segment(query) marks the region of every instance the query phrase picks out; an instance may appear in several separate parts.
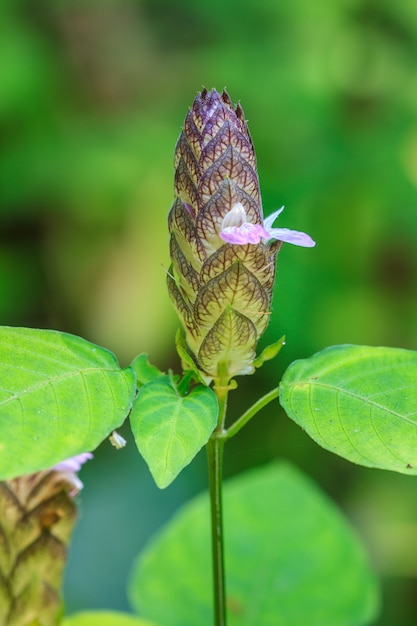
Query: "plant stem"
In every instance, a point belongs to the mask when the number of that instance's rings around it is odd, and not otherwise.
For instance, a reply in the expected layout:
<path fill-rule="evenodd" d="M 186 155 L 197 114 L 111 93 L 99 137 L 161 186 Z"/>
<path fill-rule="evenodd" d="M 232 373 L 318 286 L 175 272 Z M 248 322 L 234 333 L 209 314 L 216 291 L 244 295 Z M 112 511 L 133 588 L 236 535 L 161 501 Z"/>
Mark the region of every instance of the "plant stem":
<path fill-rule="evenodd" d="M 212 553 L 213 581 L 214 609 L 214 626 L 226 626 L 225 576 L 224 557 L 223 522 L 222 494 L 224 438 L 223 433 L 226 412 L 228 389 L 224 387 L 219 387 L 215 390 L 219 403 L 219 412 L 218 425 L 207 444 L 208 467 L 211 510 L 211 531 Z"/>
<path fill-rule="evenodd" d="M 224 553 L 223 550 L 223 524 L 222 501 L 222 469 L 224 441 L 216 436 L 212 436 L 207 445 L 209 473 L 209 478 L 211 509 L 211 528 L 212 550 L 213 581 L 214 603 L 214 626 L 226 626 L 225 583 Z"/>
<path fill-rule="evenodd" d="M 263 396 L 256 402 L 231 425 L 227 430 L 223 432 L 221 436 L 226 440 L 230 439 L 235 435 L 247 424 L 249 420 L 268 404 L 279 396 L 279 386 Z"/>
<path fill-rule="evenodd" d="M 257 413 L 270 402 L 279 396 L 279 387 L 266 394 L 250 407 L 229 429 L 225 430 L 225 423 L 228 392 L 231 388 L 226 382 L 225 386 L 220 385 L 213 387 L 219 402 L 219 414 L 217 427 L 207 443 L 209 485 L 211 508 L 211 529 L 214 603 L 214 626 L 226 626 L 225 574 L 222 499 L 223 462 L 224 443 L 232 437 Z"/>

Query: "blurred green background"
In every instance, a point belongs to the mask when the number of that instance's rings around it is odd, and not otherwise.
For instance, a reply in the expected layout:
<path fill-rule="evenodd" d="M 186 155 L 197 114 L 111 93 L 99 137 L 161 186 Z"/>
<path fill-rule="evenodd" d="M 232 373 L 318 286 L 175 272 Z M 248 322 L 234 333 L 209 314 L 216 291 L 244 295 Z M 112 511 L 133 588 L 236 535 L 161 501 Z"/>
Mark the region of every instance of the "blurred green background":
<path fill-rule="evenodd" d="M 178 367 L 173 343 L 177 323 L 164 287 L 168 256 L 166 217 L 173 198 L 173 151 L 186 111 L 200 87 L 227 88 L 233 100 L 241 102 L 256 146 L 265 214 L 287 205 L 278 225 L 306 231 L 318 242 L 313 251 L 285 245 L 279 256 L 273 315 L 262 346 L 286 333 L 287 344 L 277 360 L 243 382 L 231 405 L 232 416 L 277 383 L 288 363 L 333 343 L 360 343 L 417 349 L 417 6 L 414 0 L 280 0 L 176 0 L 1 0 L 0 11 L 0 323 L 54 328 L 79 334 L 114 351 L 124 366 L 138 353 L 146 351 L 160 368 Z M 320 449 L 276 407 L 261 414 L 227 447 L 226 475 L 282 457 L 309 473 L 342 507 L 362 536 L 382 580 L 384 608 L 377 626 L 409 626 L 417 624 L 417 482 L 412 478 L 356 467 Z M 67 574 L 65 593 L 68 611 L 87 608 L 128 609 L 124 585 L 133 559 L 149 537 L 184 500 L 206 487 L 205 460 L 203 453 L 166 492 L 158 492 L 136 452 L 127 426 L 120 430 L 130 442 L 125 450 L 116 452 L 106 441 L 83 471 L 85 486 Z"/>

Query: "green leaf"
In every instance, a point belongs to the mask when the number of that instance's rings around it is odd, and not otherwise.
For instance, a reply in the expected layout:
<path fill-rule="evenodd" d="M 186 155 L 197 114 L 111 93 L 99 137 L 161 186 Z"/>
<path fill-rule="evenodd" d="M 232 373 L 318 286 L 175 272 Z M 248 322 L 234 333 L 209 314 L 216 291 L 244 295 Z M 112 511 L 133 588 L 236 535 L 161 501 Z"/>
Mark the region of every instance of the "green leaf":
<path fill-rule="evenodd" d="M 0 479 L 4 480 L 12 477 L 45 469 L 73 455 L 92 450 L 115 428 L 121 425 L 129 411 L 136 387 L 132 368 L 121 370 L 114 355 L 106 350 L 73 335 L 54 331 L 23 328 L 0 327 Z"/>
<path fill-rule="evenodd" d="M 61 626 L 157 626 L 154 622 L 150 622 L 131 615 L 109 611 L 90 611 L 75 614 L 69 617 L 64 618 Z"/>
<path fill-rule="evenodd" d="M 185 333 L 183 328 L 179 328 L 177 331 L 175 341 L 176 339 L 176 349 L 181 361 L 181 365 L 184 372 L 191 371 L 195 381 L 207 385 L 211 382 L 211 377 L 202 375 L 204 374 L 198 370 L 191 356 L 188 352 L 186 342 Z"/>
<path fill-rule="evenodd" d="M 181 379 L 176 382 L 175 385 L 179 394 L 184 397 L 188 392 L 191 384 L 195 382 L 195 378 L 194 374 L 191 370 L 187 370 L 184 374 Z"/>
<path fill-rule="evenodd" d="M 145 384 L 160 377 L 166 375 L 157 368 L 157 367 L 149 363 L 148 354 L 144 353 L 139 355 L 135 358 L 131 364 L 135 372 L 138 386 Z"/>
<path fill-rule="evenodd" d="M 132 431 L 139 451 L 147 463 L 154 479 L 159 488 L 167 487 L 207 442 L 217 423 L 218 407 L 216 395 L 210 388 L 203 386 L 196 387 L 186 396 L 181 396 L 169 376 L 152 381 L 143 386 L 134 401 L 130 418 Z"/>
<path fill-rule="evenodd" d="M 259 368 L 267 361 L 271 360 L 277 356 L 281 349 L 285 344 L 285 334 L 276 342 L 265 347 L 259 356 L 254 359 L 253 364 L 255 368 Z"/>
<path fill-rule="evenodd" d="M 345 345 L 332 347 L 315 354 L 311 358 L 294 362 L 286 371 L 280 385 L 280 401 L 287 414 L 309 434 L 321 446 L 353 462 L 364 466 L 391 470 L 408 474 L 417 474 L 417 352 L 394 348 Z"/>
<path fill-rule="evenodd" d="M 377 586 L 361 545 L 334 505 L 302 474 L 286 463 L 254 470 L 225 484 L 226 587 L 229 626 L 362 626 L 371 623 L 377 611 L 378 601 Z M 128 591 L 132 605 L 141 614 L 166 626 L 211 626 L 213 622 L 211 603 L 212 594 L 208 497 L 204 494 L 186 505 L 174 518 L 147 546 L 135 565 Z"/>

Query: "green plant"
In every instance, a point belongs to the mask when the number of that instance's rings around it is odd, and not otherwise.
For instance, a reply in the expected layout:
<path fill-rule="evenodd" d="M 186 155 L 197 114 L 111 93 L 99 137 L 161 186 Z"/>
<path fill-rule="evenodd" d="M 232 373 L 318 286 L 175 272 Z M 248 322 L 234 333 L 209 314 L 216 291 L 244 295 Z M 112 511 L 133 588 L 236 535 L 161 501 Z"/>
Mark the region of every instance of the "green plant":
<path fill-rule="evenodd" d="M 357 464 L 412 474 L 417 473 L 417 446 L 415 440 L 417 385 L 417 353 L 407 350 L 346 345 L 329 348 L 303 361 L 296 361 L 287 369 L 280 384 L 255 402 L 232 425 L 227 422 L 227 399 L 239 387 L 235 377 L 252 373 L 278 354 L 284 342 L 283 337 L 256 357 L 255 349 L 269 319 L 276 258 L 283 241 L 312 248 L 314 243 L 307 234 L 271 226 L 280 211 L 263 219 L 255 155 L 241 106 L 234 107 L 227 93 L 201 92 L 189 112 L 176 149 L 175 201 L 169 217 L 171 264 L 167 285 L 183 326 L 176 339 L 183 369 L 180 375 L 162 372 L 148 362 L 147 355 L 139 355 L 129 367 L 121 370 L 113 354 L 78 337 L 55 331 L 4 327 L 0 328 L 0 397 L 1 417 L 0 478 L 6 482 L 27 474 L 37 475 L 65 459 L 92 450 L 128 417 L 138 448 L 159 487 L 166 488 L 205 445 L 208 453 L 210 493 L 187 505 L 148 546 L 137 562 L 129 586 L 132 605 L 141 618 L 109 614 L 83 614 L 64 619 L 65 626 L 129 624 L 163 626 L 226 625 L 296 626 L 300 624 L 346 626 L 372 623 L 378 608 L 378 588 L 362 547 L 335 506 L 295 469 L 285 464 L 263 468 L 234 479 L 226 486 L 225 541 L 223 537 L 222 459 L 225 445 L 260 411 L 278 398 L 287 413 L 324 447 Z M 52 616 L 39 608 L 38 624 L 54 624 L 59 618 L 59 607 Z M 209 538 L 211 533 L 214 603 L 211 598 Z M 7 595 L 9 570 L 2 569 L 2 583 Z M 19 623 L 5 613 L 4 624 Z M 49 517 L 52 535 L 57 520 Z"/>

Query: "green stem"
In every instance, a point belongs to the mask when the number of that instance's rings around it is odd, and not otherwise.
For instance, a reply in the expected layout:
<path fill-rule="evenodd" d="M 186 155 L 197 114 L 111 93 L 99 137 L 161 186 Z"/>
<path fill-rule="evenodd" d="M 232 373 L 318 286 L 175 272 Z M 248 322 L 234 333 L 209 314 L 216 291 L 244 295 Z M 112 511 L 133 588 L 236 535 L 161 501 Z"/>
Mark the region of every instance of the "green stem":
<path fill-rule="evenodd" d="M 226 626 L 225 582 L 224 554 L 223 541 L 222 486 L 222 471 L 224 440 L 214 436 L 207 443 L 211 508 L 211 527 L 212 549 L 213 582 L 214 602 L 214 626 Z"/>
<path fill-rule="evenodd" d="M 225 574 L 222 499 L 223 459 L 224 443 L 232 437 L 257 413 L 270 402 L 279 396 L 279 388 L 274 389 L 262 397 L 251 407 L 228 429 L 224 430 L 226 414 L 228 392 L 231 387 L 226 384 L 213 387 L 219 402 L 219 415 L 217 427 L 207 444 L 209 483 L 211 510 L 211 527 L 214 603 L 214 626 L 226 626 Z"/>
<path fill-rule="evenodd" d="M 227 387 L 219 387 L 214 389 L 218 398 L 219 406 L 219 412 L 218 425 L 207 444 L 209 487 L 211 507 L 211 528 L 212 550 L 213 584 L 214 606 L 214 626 L 226 626 L 225 576 L 224 557 L 223 522 L 222 491 L 223 469 L 223 453 L 225 441 L 223 437 L 226 412 L 228 391 Z"/>
<path fill-rule="evenodd" d="M 268 404 L 279 396 L 279 386 L 266 394 L 256 402 L 239 418 L 225 431 L 224 430 L 221 436 L 226 440 L 231 439 L 235 435 L 249 422 L 249 420 Z"/>

